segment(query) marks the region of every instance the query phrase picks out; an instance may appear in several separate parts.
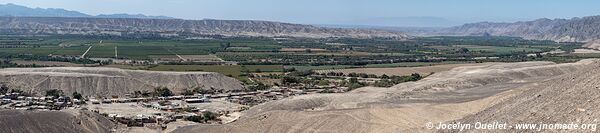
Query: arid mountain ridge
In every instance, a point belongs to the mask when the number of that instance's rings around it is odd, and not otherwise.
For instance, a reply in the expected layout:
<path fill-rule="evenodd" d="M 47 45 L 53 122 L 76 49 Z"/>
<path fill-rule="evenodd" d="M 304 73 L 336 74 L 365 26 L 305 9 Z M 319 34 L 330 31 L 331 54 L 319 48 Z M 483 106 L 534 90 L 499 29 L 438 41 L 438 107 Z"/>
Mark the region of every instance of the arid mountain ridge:
<path fill-rule="evenodd" d="M 548 19 L 544 18 L 531 21 L 523 21 L 511 23 L 505 23 L 485 22 L 466 24 L 454 27 L 442 29 L 428 34 L 430 35 L 485 35 L 487 34 L 495 36 L 509 36 L 522 37 L 527 39 L 550 40 L 565 42 L 588 42 L 600 39 L 600 16 L 588 16 L 588 17 L 565 19 Z"/>
<path fill-rule="evenodd" d="M 124 13 L 112 14 L 104 14 L 94 15 L 86 14 L 81 12 L 69 10 L 58 8 L 32 8 L 24 6 L 9 3 L 7 4 L 0 4 L 0 16 L 4 16 L 27 17 L 84 17 L 107 18 L 129 18 L 152 19 L 174 19 L 173 17 L 163 16 L 152 16 L 140 14 L 128 14 Z"/>
<path fill-rule="evenodd" d="M 197 20 L 186 20 L 165 16 L 152 16 L 140 14 L 108 14 L 92 15 L 74 11 L 57 8 L 33 8 L 9 3 L 9 4 L 0 4 L 0 33 L 9 34 L 23 34 L 28 35 L 51 34 L 101 35 L 133 36 L 137 37 L 141 36 L 146 37 L 166 36 L 170 37 L 174 36 L 197 37 L 201 35 L 247 36 L 263 36 L 272 37 L 281 36 L 304 37 L 316 38 L 331 37 L 355 37 L 359 38 L 388 37 L 400 39 L 408 38 L 408 35 L 398 32 L 369 29 L 329 28 L 306 25 L 266 21 L 246 20 L 215 20 L 211 19 Z"/>
<path fill-rule="evenodd" d="M 265 21 L 245 20 L 211 20 L 213 19 L 197 20 L 169 19 L 147 19 L 125 18 L 86 18 L 64 17 L 0 17 L 0 32 L 11 34 L 64 34 L 87 35 L 114 35 L 118 36 L 133 35 L 160 36 L 182 36 L 195 37 L 201 35 L 245 36 L 259 36 L 274 37 L 281 36 L 304 37 L 314 38 L 333 37 L 350 37 L 361 38 L 384 37 L 403 39 L 408 38 L 408 35 L 399 32 L 365 29 L 326 28 L 309 25 L 285 23 Z"/>

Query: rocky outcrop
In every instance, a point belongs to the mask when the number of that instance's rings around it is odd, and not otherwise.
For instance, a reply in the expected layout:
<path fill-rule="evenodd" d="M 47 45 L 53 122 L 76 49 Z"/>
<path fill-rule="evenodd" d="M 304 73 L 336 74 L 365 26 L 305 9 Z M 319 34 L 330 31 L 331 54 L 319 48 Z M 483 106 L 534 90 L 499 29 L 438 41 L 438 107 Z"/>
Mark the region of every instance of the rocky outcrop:
<path fill-rule="evenodd" d="M 163 72 L 135 70 L 126 70 L 114 68 L 75 67 L 74 67 L 54 67 L 50 68 L 14 68 L 0 69 L 0 83 L 7 85 L 10 88 L 14 88 L 35 94 L 43 95 L 46 90 L 57 89 L 63 90 L 66 95 L 76 91 L 87 96 L 108 96 L 117 95 L 121 96 L 136 91 L 145 91 L 152 92 L 155 87 L 167 87 L 176 93 L 182 92 L 183 90 L 198 87 L 205 89 L 213 89 L 226 91 L 239 90 L 244 88 L 238 80 L 217 73 L 205 72 Z"/>
<path fill-rule="evenodd" d="M 193 20 L 171 19 L 144 19 L 122 18 L 84 18 L 62 17 L 0 17 L 0 30 L 2 33 L 21 34 L 67 34 L 90 35 L 111 35 L 122 36 L 132 34 L 140 35 L 141 34 L 169 36 L 179 36 L 214 35 L 237 36 L 265 36 L 269 37 L 280 36 L 307 37 L 313 38 L 334 37 L 355 37 L 360 38 L 385 37 L 403 39 L 409 37 L 404 33 L 377 30 L 361 29 L 326 28 L 307 25 L 286 23 L 263 21 L 241 20 Z"/>

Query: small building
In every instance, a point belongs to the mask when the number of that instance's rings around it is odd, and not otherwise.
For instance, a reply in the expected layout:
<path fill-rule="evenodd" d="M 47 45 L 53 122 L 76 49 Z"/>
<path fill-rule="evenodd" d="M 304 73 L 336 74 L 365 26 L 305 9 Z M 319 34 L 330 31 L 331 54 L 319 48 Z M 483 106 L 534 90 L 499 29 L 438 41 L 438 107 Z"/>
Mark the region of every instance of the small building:
<path fill-rule="evenodd" d="M 109 104 L 112 103 L 112 100 L 108 99 L 103 99 L 102 102 L 103 103 Z"/>
<path fill-rule="evenodd" d="M 131 101 L 133 102 L 137 102 L 148 101 L 148 99 L 144 98 L 132 98 Z"/>
<path fill-rule="evenodd" d="M 81 100 L 77 99 L 73 99 L 73 103 L 78 105 L 81 104 Z"/>
<path fill-rule="evenodd" d="M 33 97 L 33 100 L 36 101 L 42 101 L 44 99 L 41 97 Z"/>
<path fill-rule="evenodd" d="M 93 104 L 100 104 L 100 101 L 96 99 L 90 99 L 89 101 Z"/>
<path fill-rule="evenodd" d="M 111 98 L 113 99 L 110 99 L 111 103 L 115 103 L 119 102 L 119 99 L 115 98 Z"/>
<path fill-rule="evenodd" d="M 185 97 L 181 95 L 177 96 L 170 96 L 169 99 L 177 100 L 181 100 Z"/>
<path fill-rule="evenodd" d="M 192 99 L 202 97 L 202 94 L 198 94 L 198 96 L 194 95 L 188 95 L 184 96 L 184 99 Z"/>
<path fill-rule="evenodd" d="M 12 99 L 4 98 L 2 100 L 2 104 L 11 103 L 12 101 Z"/>
<path fill-rule="evenodd" d="M 201 103 L 205 102 L 204 99 L 200 99 L 197 98 L 193 99 L 185 99 L 184 101 L 187 103 Z"/>
<path fill-rule="evenodd" d="M 45 99 L 43 100 L 53 100 L 55 98 L 51 96 L 47 96 L 43 98 Z"/>
<path fill-rule="evenodd" d="M 126 103 L 131 101 L 131 99 L 125 98 L 121 98 L 117 100 L 117 102 L 122 103 Z"/>

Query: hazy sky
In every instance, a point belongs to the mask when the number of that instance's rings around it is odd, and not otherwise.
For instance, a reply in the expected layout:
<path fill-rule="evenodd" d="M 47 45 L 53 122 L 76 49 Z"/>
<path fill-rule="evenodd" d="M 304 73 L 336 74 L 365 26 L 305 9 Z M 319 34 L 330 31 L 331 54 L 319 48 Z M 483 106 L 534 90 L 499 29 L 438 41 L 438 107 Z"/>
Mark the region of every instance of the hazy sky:
<path fill-rule="evenodd" d="M 568 18 L 595 15 L 600 15 L 600 0 L 468 0 L 293 0 L 173 0 L 1 0 L 0 3 L 12 3 L 31 7 L 54 8 L 62 8 L 70 10 L 74 10 L 93 15 L 115 13 L 140 13 L 148 15 L 162 15 L 188 19 L 201 19 L 205 18 L 220 19 L 238 19 L 265 20 L 312 24 L 369 24 L 371 20 L 377 20 L 389 18 L 422 17 L 435 17 L 444 18 L 453 22 L 498 21 L 508 21 L 529 20 L 539 18 Z"/>

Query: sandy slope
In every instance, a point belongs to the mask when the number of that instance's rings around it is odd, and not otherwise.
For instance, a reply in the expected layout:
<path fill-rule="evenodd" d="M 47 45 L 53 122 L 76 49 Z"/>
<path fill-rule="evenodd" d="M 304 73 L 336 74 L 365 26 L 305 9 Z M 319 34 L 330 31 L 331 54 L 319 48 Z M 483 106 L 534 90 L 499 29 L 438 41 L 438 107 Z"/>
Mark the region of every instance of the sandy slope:
<path fill-rule="evenodd" d="M 520 88 L 523 92 L 507 99 L 502 102 L 475 114 L 474 114 L 452 122 L 472 123 L 479 122 L 483 123 L 500 122 L 510 125 L 531 123 L 536 124 L 568 124 L 572 122 L 575 124 L 599 124 L 600 112 L 600 75 L 600 63 L 594 63 L 578 71 L 560 76 L 547 81 L 541 82 L 535 86 L 527 88 Z M 512 129 L 491 131 L 489 130 L 470 130 L 467 132 L 532 132 L 538 130 L 519 130 L 514 127 Z M 542 132 L 598 132 L 596 131 L 579 129 L 577 130 L 539 130 Z M 443 130 L 439 132 L 455 132 L 457 131 Z"/>
<path fill-rule="evenodd" d="M 0 110 L 0 132 L 7 133 L 24 133 L 24 132 L 41 133 L 92 133 L 109 132 L 116 126 L 111 121 L 98 114 L 87 111 L 73 111 L 71 114 L 67 111 L 31 111 L 9 110 Z"/>
<path fill-rule="evenodd" d="M 293 97 L 256 106 L 245 112 L 239 120 L 225 125 L 199 125 L 183 127 L 173 132 L 190 132 L 197 131 L 220 132 L 406 132 L 410 131 L 433 132 L 434 130 L 425 129 L 424 124 L 428 122 L 444 122 L 459 119 L 465 116 L 474 114 L 478 112 L 521 93 L 522 89 L 514 89 L 534 86 L 558 76 L 574 72 L 588 67 L 596 61 L 587 60 L 576 63 L 566 64 L 556 64 L 549 62 L 535 62 L 488 64 L 456 68 L 449 71 L 437 73 L 420 81 L 400 84 L 390 88 L 381 88 L 367 87 L 358 89 L 348 93 L 340 94 L 324 94 Z"/>
<path fill-rule="evenodd" d="M 210 88 L 226 90 L 238 90 L 243 88 L 240 82 L 235 79 L 217 73 L 203 72 L 163 72 L 135 70 L 128 70 L 113 68 L 91 67 L 50 67 L 48 68 L 14 68 L 0 69 L 0 84 L 5 84 L 12 88 L 17 88 L 27 92 L 43 95 L 46 90 L 55 89 L 63 90 L 66 94 L 70 94 L 75 91 L 79 92 L 87 96 L 101 96 L 122 95 L 138 91 L 153 91 L 154 87 L 163 86 L 168 88 L 178 93 L 185 89 L 197 87 L 201 87 L 205 89 L 210 89 Z"/>

